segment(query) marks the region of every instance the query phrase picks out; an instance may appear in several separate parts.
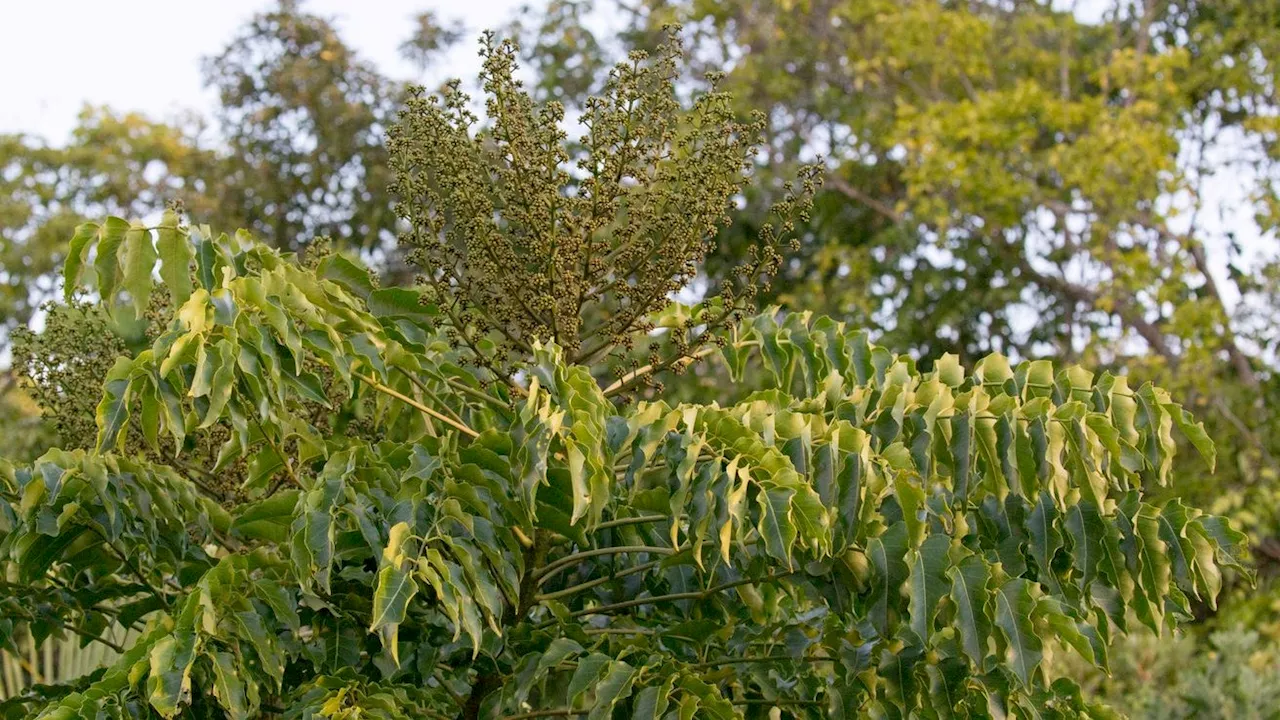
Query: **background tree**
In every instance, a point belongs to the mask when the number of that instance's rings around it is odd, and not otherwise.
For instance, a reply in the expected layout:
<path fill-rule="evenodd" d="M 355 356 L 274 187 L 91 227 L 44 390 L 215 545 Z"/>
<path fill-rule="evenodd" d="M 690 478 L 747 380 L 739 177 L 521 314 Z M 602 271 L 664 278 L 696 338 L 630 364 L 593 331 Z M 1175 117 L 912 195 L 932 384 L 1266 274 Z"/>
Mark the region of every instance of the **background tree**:
<path fill-rule="evenodd" d="M 324 234 L 349 247 L 381 249 L 394 240 L 393 218 L 386 189 L 389 178 L 382 138 L 394 112 L 399 86 L 381 75 L 344 44 L 328 20 L 302 12 L 296 2 L 285 0 L 274 10 L 256 17 L 218 56 L 208 59 L 205 66 L 206 82 L 219 93 L 218 119 L 229 157 L 237 160 L 229 170 L 223 205 L 243 214 L 237 223 L 281 248 L 297 249 L 307 239 Z"/>

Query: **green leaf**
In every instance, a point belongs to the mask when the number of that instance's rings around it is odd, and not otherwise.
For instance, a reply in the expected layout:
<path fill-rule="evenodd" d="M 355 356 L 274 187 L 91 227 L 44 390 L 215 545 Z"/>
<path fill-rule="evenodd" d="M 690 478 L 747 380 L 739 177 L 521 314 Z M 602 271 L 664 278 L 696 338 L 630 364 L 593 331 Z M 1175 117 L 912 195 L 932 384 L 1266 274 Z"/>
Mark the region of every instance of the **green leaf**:
<path fill-rule="evenodd" d="M 194 253 L 196 264 L 196 276 L 201 288 L 207 292 L 217 289 L 220 278 L 218 274 L 218 268 L 220 264 L 219 251 L 211 238 L 207 237 L 205 233 L 193 232 L 194 242 Z"/>
<path fill-rule="evenodd" d="M 633 720 L 657 720 L 664 716 L 669 706 L 673 678 L 667 677 L 660 685 L 647 687 L 638 692 L 634 703 Z"/>
<path fill-rule="evenodd" d="M 334 281 L 363 300 L 368 301 L 375 289 L 368 270 L 356 264 L 343 255 L 339 254 L 327 256 L 321 266 L 321 272 L 323 277 L 328 280 Z"/>
<path fill-rule="evenodd" d="M 637 669 L 624 662 L 611 662 L 609 668 L 596 688 L 595 695 L 596 700 L 588 716 L 589 720 L 609 720 L 613 715 L 614 710 L 618 703 L 630 695 L 632 686 L 638 674 Z"/>
<path fill-rule="evenodd" d="M 229 717 L 238 720 L 250 717 L 250 710 L 246 697 L 245 684 L 242 678 L 243 671 L 236 666 L 234 657 L 230 653 L 222 652 L 211 653 L 215 675 L 214 695 Z"/>
<path fill-rule="evenodd" d="M 798 533 L 791 521 L 789 512 L 791 500 L 796 491 L 789 488 L 772 488 L 756 494 L 760 513 L 758 528 L 765 545 L 765 550 L 770 556 L 791 567 L 791 549 Z"/>
<path fill-rule="evenodd" d="M 599 653 L 592 653 L 580 660 L 570 680 L 567 691 L 568 702 L 571 707 L 577 707 L 579 699 L 592 687 L 597 683 L 605 669 L 612 661 L 609 657 Z"/>
<path fill-rule="evenodd" d="M 900 590 L 909 573 L 905 560 L 907 549 L 907 529 L 905 523 L 897 522 L 881 535 L 869 540 L 867 554 L 874 574 L 869 599 L 869 613 L 872 624 L 883 637 L 889 637 L 891 616 L 900 597 Z"/>
<path fill-rule="evenodd" d="M 398 626 L 404 621 L 408 604 L 419 590 L 416 581 L 397 564 L 389 564 L 379 571 L 373 598 L 372 620 L 369 632 L 383 631 L 383 643 L 391 652 L 394 661 L 399 667 L 398 636 Z"/>
<path fill-rule="evenodd" d="M 1005 583 L 995 594 L 996 613 L 995 622 L 1003 632 L 1008 648 L 1012 669 L 1025 687 L 1031 687 L 1042 657 L 1042 643 L 1034 628 L 1032 617 L 1037 603 L 1032 594 L 1032 583 L 1022 578 L 1014 578 Z"/>
<path fill-rule="evenodd" d="M 97 441 L 98 452 L 108 452 L 116 446 L 125 430 L 127 421 L 129 417 L 130 379 L 133 369 L 133 361 L 126 357 L 116 358 L 115 363 L 104 380 L 103 396 L 97 407 L 96 419 L 99 430 Z"/>
<path fill-rule="evenodd" d="M 1163 406 L 1172 417 L 1174 422 L 1196 449 L 1208 465 L 1211 473 L 1216 469 L 1216 446 L 1206 431 L 1203 423 L 1194 420 L 1193 416 L 1180 405 L 1170 403 Z"/>
<path fill-rule="evenodd" d="M 1052 597 L 1044 597 L 1039 600 L 1036 607 L 1036 613 L 1038 617 L 1043 618 L 1046 626 L 1051 630 L 1058 640 L 1074 650 L 1084 659 L 1091 663 L 1096 662 L 1092 643 L 1083 631 L 1082 624 L 1072 617 L 1059 599 Z"/>
<path fill-rule="evenodd" d="M 1062 535 L 1056 526 L 1059 514 L 1053 499 L 1048 491 L 1042 491 L 1035 507 L 1027 520 L 1027 526 L 1031 541 L 1032 555 L 1037 565 L 1037 577 L 1042 584 L 1056 593 L 1060 592 L 1058 581 L 1053 572 L 1052 563 L 1055 553 L 1063 546 Z"/>
<path fill-rule="evenodd" d="M 951 580 L 950 597 L 956 609 L 955 622 L 959 630 L 962 647 L 976 666 L 982 667 L 987 654 L 987 639 L 990 633 L 990 619 L 988 605 L 991 594 L 987 587 L 990 576 L 990 570 L 986 562 L 978 555 L 969 555 L 947 571 L 947 575 Z"/>
<path fill-rule="evenodd" d="M 1081 499 L 1078 503 L 1068 508 L 1065 526 L 1072 541 L 1072 554 L 1074 567 L 1080 572 L 1080 589 L 1087 589 L 1097 575 L 1098 567 L 1104 552 L 1103 544 L 1106 532 L 1102 519 L 1095 504 L 1087 499 Z"/>
<path fill-rule="evenodd" d="M 136 317 L 141 317 L 147 308 L 153 284 L 152 275 L 157 259 L 156 251 L 149 231 L 139 224 L 133 224 L 126 233 L 121 251 L 121 263 L 123 267 L 123 288 L 131 297 Z"/>
<path fill-rule="evenodd" d="M 938 601 L 947 591 L 947 573 L 949 569 L 948 555 L 951 545 L 950 537 L 940 534 L 928 536 L 919 549 L 912 552 L 909 574 L 910 601 L 909 605 L 911 629 L 925 642 L 929 641 Z"/>
<path fill-rule="evenodd" d="M 190 268 L 194 255 L 192 246 L 186 234 L 178 228 L 178 216 L 171 211 L 166 210 L 157 231 L 156 249 L 160 260 L 160 277 L 168 289 L 173 307 L 181 307 L 191 295 L 193 288 Z"/>
<path fill-rule="evenodd" d="M 370 313 L 376 317 L 404 317 L 423 322 L 430 322 L 439 314 L 433 306 L 422 304 L 420 294 L 414 291 L 401 288 L 384 288 L 373 291 L 368 297 L 367 302 Z"/>
<path fill-rule="evenodd" d="M 99 235 L 100 227 L 95 223 L 82 223 L 76 227 L 74 235 L 70 241 L 68 251 L 63 270 L 64 298 L 66 302 L 70 302 L 78 285 L 89 243 Z"/>
<path fill-rule="evenodd" d="M 239 510 L 231 525 L 232 531 L 241 537 L 275 543 L 283 543 L 288 539 L 294 511 L 297 504 L 298 491 L 292 489 L 279 492 L 265 499 L 248 505 Z"/>
<path fill-rule="evenodd" d="M 109 217 L 100 229 L 94 265 L 98 280 L 98 291 L 104 302 L 110 305 L 118 289 L 119 267 L 120 262 L 119 249 L 130 227 L 127 221 L 114 217 Z"/>
<path fill-rule="evenodd" d="M 191 691 L 191 671 L 195 656 L 197 638 L 193 632 L 181 630 L 160 639 L 150 651 L 150 669 L 147 681 L 148 702 L 158 713 L 167 718 L 176 716 Z M 189 608 L 194 604 L 188 601 Z M 197 599 L 193 594 L 191 600 Z"/>

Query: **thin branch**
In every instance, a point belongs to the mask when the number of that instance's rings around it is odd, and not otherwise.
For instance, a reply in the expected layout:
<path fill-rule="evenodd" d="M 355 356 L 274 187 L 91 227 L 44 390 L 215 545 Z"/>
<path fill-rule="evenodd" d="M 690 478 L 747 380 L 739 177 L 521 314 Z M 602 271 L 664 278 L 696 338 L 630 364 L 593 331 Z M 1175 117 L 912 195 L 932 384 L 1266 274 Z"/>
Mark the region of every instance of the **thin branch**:
<path fill-rule="evenodd" d="M 445 413 L 458 422 L 463 422 L 462 418 L 450 408 L 432 391 L 420 380 L 402 368 L 397 367 L 396 369 L 415 386 L 421 391 L 434 403 L 443 409 Z"/>
<path fill-rule="evenodd" d="M 615 527 L 658 522 L 669 519 L 669 516 L 661 514 L 655 514 L 630 517 L 618 518 L 600 523 L 595 529 L 597 531 Z"/>
<path fill-rule="evenodd" d="M 825 183 L 847 197 L 862 204 L 896 224 L 903 224 L 904 216 L 888 204 L 867 194 L 840 176 L 833 174 L 828 174 L 825 179 Z"/>
<path fill-rule="evenodd" d="M 152 596 L 164 606 L 168 605 L 167 599 L 156 587 L 151 584 L 136 565 L 130 559 L 126 554 L 118 550 L 104 534 L 92 525 L 84 525 L 84 527 L 99 537 L 105 546 L 118 560 L 127 567 L 141 584 L 148 589 Z"/>
<path fill-rule="evenodd" d="M 804 662 L 809 663 L 838 662 L 837 658 L 813 656 L 794 657 L 789 655 L 783 654 L 753 657 L 733 657 L 719 658 L 708 661 L 690 664 L 685 667 L 692 669 L 701 669 L 717 667 L 725 665 L 776 662 Z"/>
<path fill-rule="evenodd" d="M 671 601 L 705 599 L 723 591 L 745 585 L 763 584 L 793 575 L 796 571 L 787 571 L 757 578 L 746 578 L 717 585 L 702 591 L 675 593 L 636 599 L 573 611 L 564 619 L 572 619 L 588 615 L 607 614 L 640 606 Z M 548 626 L 557 621 L 552 620 L 543 624 Z"/>
<path fill-rule="evenodd" d="M 553 592 L 536 595 L 535 600 L 539 602 L 556 599 L 587 590 L 625 576 L 649 570 L 660 565 L 662 561 L 650 561 L 614 573 Z"/>
<path fill-rule="evenodd" d="M 562 570 L 583 560 L 594 557 L 630 553 L 644 553 L 668 555 L 675 554 L 676 550 L 671 548 L 658 546 L 631 545 L 591 549 L 572 554 L 558 559 L 548 564 L 535 573 L 539 585 Z"/>
<path fill-rule="evenodd" d="M 360 373 L 353 373 L 353 376 L 365 383 L 373 389 L 403 402 L 417 409 L 427 415 L 451 426 L 472 438 L 479 437 L 479 433 L 465 424 L 458 422 L 447 416 L 422 404 L 410 397 L 390 387 L 383 384 L 374 378 Z"/>
<path fill-rule="evenodd" d="M 822 701 L 812 700 L 784 699 L 778 699 L 772 700 L 760 698 L 761 699 L 744 699 L 730 701 L 734 705 L 751 705 L 778 706 L 821 707 L 828 704 Z"/>
<path fill-rule="evenodd" d="M 683 355 L 664 362 L 656 366 L 649 364 L 628 373 L 603 390 L 604 397 L 610 397 L 631 388 L 639 380 L 653 373 L 667 369 L 679 364 L 688 365 L 701 358 L 711 354 L 719 350 L 719 346 L 711 345 L 700 350 L 690 355 Z"/>

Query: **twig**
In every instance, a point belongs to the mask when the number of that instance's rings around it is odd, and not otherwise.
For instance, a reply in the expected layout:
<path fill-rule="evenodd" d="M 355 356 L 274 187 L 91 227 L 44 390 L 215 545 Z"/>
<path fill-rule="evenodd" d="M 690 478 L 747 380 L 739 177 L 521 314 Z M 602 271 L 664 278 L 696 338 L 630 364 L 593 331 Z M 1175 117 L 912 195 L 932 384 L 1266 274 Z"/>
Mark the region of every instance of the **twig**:
<path fill-rule="evenodd" d="M 401 368 L 396 368 L 399 372 L 428 397 L 433 402 L 442 408 L 444 412 L 459 423 L 463 422 L 462 418 L 450 408 L 431 390 L 420 380 L 408 372 Z"/>
<path fill-rule="evenodd" d="M 535 573 L 539 585 L 563 569 L 588 558 L 609 555 L 629 553 L 645 553 L 669 555 L 676 553 L 676 549 L 658 546 L 630 545 L 601 548 L 582 551 L 558 559 L 548 564 Z"/>
<path fill-rule="evenodd" d="M 556 591 L 537 595 L 535 599 L 539 602 L 551 600 L 581 592 L 622 577 L 651 569 L 659 565 L 662 561 L 650 561 L 636 566 L 630 567 L 620 571 Z"/>
<path fill-rule="evenodd" d="M 472 438 L 479 437 L 479 433 L 470 427 L 426 406 L 390 387 L 383 384 L 372 377 L 359 373 L 353 373 L 353 376 L 365 383 L 375 390 L 406 403 L 427 415 L 451 426 Z"/>
<path fill-rule="evenodd" d="M 787 571 L 757 578 L 746 578 L 717 585 L 702 591 L 675 593 L 636 599 L 573 611 L 564 619 L 572 619 L 587 615 L 606 614 L 639 606 L 669 601 L 705 599 L 725 590 L 741 586 L 768 583 L 795 574 L 795 571 Z M 543 623 L 540 627 L 553 625 L 559 619 L 554 619 Z"/>
<path fill-rule="evenodd" d="M 653 515 L 647 515 L 631 517 L 618 518 L 608 521 L 603 522 L 596 526 L 597 531 L 615 527 L 663 521 L 669 519 L 669 515 L 655 514 Z"/>
<path fill-rule="evenodd" d="M 700 350 L 690 355 L 683 356 L 655 366 L 650 364 L 641 367 L 621 377 L 603 391 L 604 397 L 610 397 L 629 388 L 635 381 L 655 372 L 669 368 L 678 364 L 688 365 L 696 360 L 719 350 L 719 346 L 711 345 Z"/>
<path fill-rule="evenodd" d="M 167 606 L 168 602 L 164 595 L 148 581 L 141 571 L 129 558 L 126 554 L 118 550 L 104 534 L 92 525 L 84 525 L 84 527 L 99 537 L 107 549 L 120 560 L 149 591 L 156 600 L 160 602 L 162 606 Z"/>
<path fill-rule="evenodd" d="M 723 665 L 742 664 L 761 662 L 810 662 L 814 663 L 829 662 L 837 662 L 837 658 L 825 657 L 795 657 L 788 655 L 770 655 L 754 657 L 729 657 L 691 664 L 685 666 L 692 669 L 700 669 L 716 667 Z"/>

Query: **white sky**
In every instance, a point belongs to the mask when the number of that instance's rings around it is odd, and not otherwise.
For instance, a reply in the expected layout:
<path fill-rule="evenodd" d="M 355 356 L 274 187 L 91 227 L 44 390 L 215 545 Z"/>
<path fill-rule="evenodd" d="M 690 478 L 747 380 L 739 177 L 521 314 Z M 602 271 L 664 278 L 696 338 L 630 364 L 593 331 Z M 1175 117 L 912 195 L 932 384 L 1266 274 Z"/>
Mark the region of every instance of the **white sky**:
<path fill-rule="evenodd" d="M 0 133 L 24 131 L 60 144 L 67 138 L 84 104 L 107 105 L 118 111 L 140 111 L 157 120 L 169 119 L 183 110 L 210 111 L 215 98 L 203 90 L 200 58 L 218 52 L 253 14 L 272 8 L 272 0 L 0 0 Z M 336 19 L 341 38 L 385 73 L 397 78 L 416 79 L 416 68 L 399 58 L 398 47 L 412 31 L 411 16 L 431 8 L 442 18 L 462 18 L 469 38 L 459 43 L 447 63 L 447 76 L 469 77 L 477 66 L 473 40 L 482 29 L 503 25 L 522 4 L 520 0 L 311 0 L 302 6 L 307 11 Z"/>

